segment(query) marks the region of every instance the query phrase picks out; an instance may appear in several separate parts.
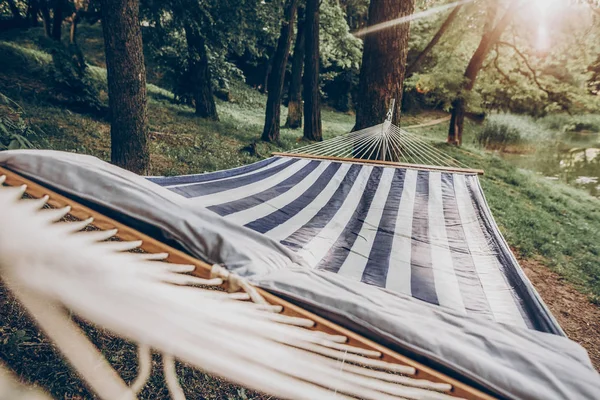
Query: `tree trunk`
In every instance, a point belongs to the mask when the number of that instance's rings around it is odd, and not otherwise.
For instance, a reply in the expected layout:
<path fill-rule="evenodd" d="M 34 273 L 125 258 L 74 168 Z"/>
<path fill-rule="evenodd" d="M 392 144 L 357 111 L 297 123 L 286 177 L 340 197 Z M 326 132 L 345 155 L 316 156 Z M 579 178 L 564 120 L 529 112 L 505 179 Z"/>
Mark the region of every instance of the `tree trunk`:
<path fill-rule="evenodd" d="M 406 73 L 406 78 L 410 77 L 418 70 L 425 59 L 431 52 L 431 51 L 437 44 L 451 25 L 456 18 L 463 5 L 464 4 L 460 4 L 453 9 L 439 29 L 424 49 L 417 57 L 411 65 L 407 68 Z"/>
<path fill-rule="evenodd" d="M 61 41 L 62 30 L 63 14 L 64 0 L 55 0 L 53 10 L 52 34 L 51 35 L 52 38 L 57 41 Z"/>
<path fill-rule="evenodd" d="M 197 27 L 187 24 L 184 27 L 188 49 L 188 70 L 195 103 L 195 114 L 201 117 L 217 121 L 219 120 L 213 93 L 212 81 L 209 67 L 205 39 L 198 31 Z"/>
<path fill-rule="evenodd" d="M 305 48 L 305 38 L 304 19 L 303 17 L 304 11 L 301 6 L 298 11 L 298 28 L 292 61 L 291 76 L 288 95 L 288 114 L 286 122 L 286 127 L 293 129 L 301 128 L 302 124 L 303 113 L 302 106 L 302 77 Z"/>
<path fill-rule="evenodd" d="M 305 28 L 306 32 L 305 41 L 305 61 L 304 84 L 304 138 L 309 140 L 318 141 L 322 141 L 322 132 L 320 102 L 319 77 L 319 63 L 320 59 L 319 50 L 319 10 L 320 0 L 306 0 L 306 11 Z"/>
<path fill-rule="evenodd" d="M 35 27 L 39 26 L 39 22 L 38 15 L 40 11 L 39 3 L 38 0 L 30 0 L 28 7 L 29 25 L 29 26 L 34 27 Z"/>
<path fill-rule="evenodd" d="M 79 22 L 81 18 L 80 16 L 80 12 L 81 11 L 77 10 L 72 14 L 71 21 L 69 39 L 70 43 L 72 44 L 76 44 L 76 40 L 77 28 Z"/>
<path fill-rule="evenodd" d="M 139 4 L 137 0 L 101 0 L 102 18 L 102 24 L 105 44 L 109 101 L 111 117 L 111 160 L 114 164 L 139 174 L 147 174 L 149 166 L 148 130 L 146 80 L 145 68 L 139 17 Z"/>
<path fill-rule="evenodd" d="M 40 0 L 40 9 L 42 16 L 45 33 L 47 37 L 51 37 L 52 35 L 52 27 L 51 18 L 47 2 L 47 0 Z"/>
<path fill-rule="evenodd" d="M 270 142 L 279 140 L 280 132 L 280 118 L 281 100 L 283 89 L 285 74 L 293 31 L 294 21 L 298 4 L 298 0 L 288 0 L 286 6 L 277 47 L 271 64 L 272 68 L 268 84 L 269 89 L 266 107 L 265 123 L 261 139 L 264 141 Z"/>
<path fill-rule="evenodd" d="M 397 123 L 400 117 L 402 100 L 403 84 L 406 68 L 410 24 L 406 22 L 369 33 L 365 37 L 362 64 L 360 73 L 359 88 L 360 97 L 357 103 L 355 131 L 383 123 L 392 99 L 395 99 L 395 107 L 392 121 Z M 414 0 L 371 0 L 369 8 L 368 27 L 413 14 Z"/>
<path fill-rule="evenodd" d="M 492 2 L 488 11 L 487 21 L 482 38 L 465 71 L 465 82 L 462 92 L 452 103 L 451 116 L 451 121 L 448 134 L 447 142 L 451 144 L 461 145 L 464 123 L 466 105 L 465 94 L 471 91 L 475 85 L 478 74 L 492 46 L 496 43 L 511 21 L 521 2 L 517 1 L 513 1 L 499 22 L 493 28 L 493 22 L 495 21 L 497 13 L 497 3 Z"/>

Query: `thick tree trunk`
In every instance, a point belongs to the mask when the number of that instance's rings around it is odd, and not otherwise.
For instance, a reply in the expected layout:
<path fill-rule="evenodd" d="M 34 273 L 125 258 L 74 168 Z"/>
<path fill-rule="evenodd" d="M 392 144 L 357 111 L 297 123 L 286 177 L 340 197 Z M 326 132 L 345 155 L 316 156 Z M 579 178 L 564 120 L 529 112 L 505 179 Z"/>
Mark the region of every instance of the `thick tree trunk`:
<path fill-rule="evenodd" d="M 482 38 L 467 67 L 464 74 L 465 80 L 462 93 L 452 102 L 451 117 L 451 122 L 449 128 L 447 142 L 451 144 L 461 145 L 463 132 L 466 105 L 465 98 L 465 94 L 471 91 L 475 85 L 478 74 L 492 46 L 496 43 L 511 21 L 521 2 L 517 1 L 513 1 L 509 6 L 507 10 L 495 27 L 493 26 L 497 13 L 497 3 L 492 2 L 488 11 L 488 15 L 486 24 Z"/>
<path fill-rule="evenodd" d="M 457 5 L 449 15 L 436 33 L 431 40 L 423 50 L 417 57 L 412 64 L 410 64 L 406 71 L 406 78 L 410 77 L 418 70 L 425 59 L 431 52 L 431 51 L 437 44 L 451 25 L 456 18 L 459 12 L 462 7 L 462 4 Z"/>
<path fill-rule="evenodd" d="M 355 131 L 382 123 L 385 119 L 387 111 L 392 99 L 396 99 L 392 122 L 397 122 L 400 116 L 407 55 L 410 23 L 403 23 L 369 33 L 364 37 L 364 47 L 359 86 L 360 99 L 357 103 Z M 368 27 L 413 14 L 414 0 L 371 0 L 369 8 Z"/>
<path fill-rule="evenodd" d="M 208 62 L 208 58 L 205 40 L 195 27 L 190 24 L 184 26 L 188 48 L 188 70 L 195 103 L 195 114 L 203 118 L 214 120 L 219 120 L 215 102 L 210 71 Z"/>
<path fill-rule="evenodd" d="M 54 0 L 53 15 L 52 30 L 51 37 L 57 41 L 61 41 L 62 29 L 62 23 L 64 18 L 63 13 L 64 4 L 65 0 Z"/>
<path fill-rule="evenodd" d="M 265 123 L 261 139 L 264 141 L 270 142 L 279 140 L 280 132 L 280 115 L 281 103 L 285 74 L 293 31 L 294 21 L 298 4 L 298 0 L 288 0 L 286 6 L 276 51 L 271 63 L 272 67 L 268 85 L 269 89 L 266 107 Z"/>
<path fill-rule="evenodd" d="M 305 46 L 304 12 L 303 8 L 299 8 L 298 13 L 298 28 L 292 61 L 291 76 L 288 95 L 288 114 L 285 126 L 292 129 L 299 129 L 302 125 L 303 112 L 302 105 L 302 77 L 304 58 Z"/>
<path fill-rule="evenodd" d="M 320 0 L 306 0 L 305 35 L 305 60 L 304 83 L 304 138 L 309 140 L 318 141 L 322 141 L 322 132 L 320 102 L 319 79 L 319 63 L 320 59 L 319 50 L 319 10 Z"/>
<path fill-rule="evenodd" d="M 137 0 L 101 0 L 103 34 L 105 43 L 108 87 L 111 118 L 111 159 L 114 164 L 139 174 L 147 174 L 149 166 L 148 131 L 146 77 L 139 17 L 139 4 Z"/>

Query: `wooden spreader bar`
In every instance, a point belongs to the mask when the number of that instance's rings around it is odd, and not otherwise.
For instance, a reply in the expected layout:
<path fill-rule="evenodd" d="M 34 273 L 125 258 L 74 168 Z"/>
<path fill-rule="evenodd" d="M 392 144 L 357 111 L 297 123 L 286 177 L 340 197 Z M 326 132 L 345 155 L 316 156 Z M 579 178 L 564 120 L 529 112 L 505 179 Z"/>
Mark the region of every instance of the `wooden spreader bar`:
<path fill-rule="evenodd" d="M 19 175 L 0 166 L 0 176 L 5 175 L 6 179 L 4 184 L 10 186 L 27 185 L 26 193 L 33 198 L 39 198 L 49 195 L 48 204 L 54 207 L 61 208 L 67 206 L 71 207 L 70 215 L 82 220 L 94 218 L 92 225 L 103 230 L 118 229 L 117 238 L 126 241 L 142 240 L 143 244 L 139 247 L 147 253 L 169 253 L 166 262 L 191 265 L 196 267 L 193 275 L 209 280 L 212 266 L 116 221 Z M 311 329 L 321 331 L 325 333 L 344 336 L 348 338 L 347 344 L 352 346 L 380 352 L 382 361 L 416 368 L 416 374 L 410 377 L 452 385 L 452 390 L 446 394 L 457 397 L 476 400 L 489 400 L 494 398 L 485 393 L 422 364 L 353 332 L 286 301 L 259 288 L 255 288 L 270 304 L 284 307 L 281 314 L 293 317 L 299 317 L 309 319 L 315 323 Z M 298 155 L 281 153 L 274 154 L 298 157 Z"/>
<path fill-rule="evenodd" d="M 484 175 L 484 171 L 479 169 L 472 169 L 452 167 L 436 166 L 388 161 L 336 157 L 332 156 L 323 156 L 298 153 L 300 154 L 279 152 L 273 152 L 272 156 L 278 156 L 311 159 L 335 161 L 340 162 L 355 163 L 390 167 L 412 169 L 431 171 L 435 171 L 466 174 L 471 174 Z"/>

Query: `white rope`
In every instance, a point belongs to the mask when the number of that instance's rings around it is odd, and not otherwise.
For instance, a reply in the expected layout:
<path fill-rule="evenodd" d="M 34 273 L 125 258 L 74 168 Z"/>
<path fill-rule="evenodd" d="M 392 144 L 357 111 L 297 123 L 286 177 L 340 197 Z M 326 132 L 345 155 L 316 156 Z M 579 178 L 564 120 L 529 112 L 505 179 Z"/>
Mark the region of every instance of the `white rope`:
<path fill-rule="evenodd" d="M 152 361 L 151 350 L 149 346 L 142 344 L 138 345 L 138 352 L 139 370 L 138 375 L 134 381 L 130 386 L 133 392 L 137 394 L 143 389 L 147 382 L 151 374 L 152 368 Z"/>
<path fill-rule="evenodd" d="M 164 353 L 162 357 L 163 361 L 163 369 L 166 383 L 170 394 L 173 400 L 186 400 L 184 392 L 180 384 L 177 376 L 175 364 L 175 360 L 172 356 Z"/>

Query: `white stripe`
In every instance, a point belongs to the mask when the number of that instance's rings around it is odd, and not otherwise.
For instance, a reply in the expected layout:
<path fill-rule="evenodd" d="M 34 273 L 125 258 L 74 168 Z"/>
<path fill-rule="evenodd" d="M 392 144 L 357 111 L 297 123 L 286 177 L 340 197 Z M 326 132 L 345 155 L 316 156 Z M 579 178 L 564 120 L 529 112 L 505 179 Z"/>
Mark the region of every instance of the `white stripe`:
<path fill-rule="evenodd" d="M 342 163 L 339 169 L 319 195 L 308 205 L 302 210 L 284 223 L 274 228 L 266 233 L 267 236 L 276 240 L 284 240 L 310 221 L 329 201 L 339 187 L 352 165 L 348 163 Z"/>
<path fill-rule="evenodd" d="M 347 224 L 359 203 L 372 170 L 373 166 L 362 166 L 362 167 L 352 188 L 344 200 L 344 202 L 331 220 L 306 246 L 297 253 L 301 257 L 312 267 L 315 267 L 326 254 L 333 245 Z"/>
<path fill-rule="evenodd" d="M 210 195 L 202 196 L 190 199 L 191 204 L 198 206 L 207 207 L 218 204 L 221 204 L 255 195 L 261 192 L 279 184 L 297 172 L 309 163 L 312 160 L 300 160 L 289 166 L 281 171 L 266 179 L 263 179 L 251 184 L 212 194 Z"/>
<path fill-rule="evenodd" d="M 448 241 L 443 206 L 442 187 L 441 176 L 441 172 L 429 172 L 429 196 L 428 205 L 429 227 L 429 235 L 433 273 L 436 291 L 438 299 L 439 305 L 453 309 L 466 315 L 466 311 L 459 285 L 454 268 Z"/>
<path fill-rule="evenodd" d="M 510 289 L 502 272 L 497 258 L 490 248 L 482 231 L 467 188 L 464 175 L 454 174 L 454 181 L 455 192 L 461 221 L 464 231 L 467 244 L 472 257 L 479 278 L 493 315 L 496 322 L 509 324 L 520 327 L 526 328 L 526 324 L 520 313 Z"/>
<path fill-rule="evenodd" d="M 413 213 L 416 190 L 418 171 L 407 169 L 405 175 L 404 184 L 395 226 L 395 230 L 386 282 L 386 288 L 401 293 L 408 295 L 412 295 L 411 288 L 411 266 Z"/>
<path fill-rule="evenodd" d="M 349 278 L 360 281 L 369 258 L 369 255 L 374 244 L 375 239 L 391 187 L 391 185 L 396 169 L 392 168 L 385 168 L 383 172 L 378 186 L 364 222 L 359 234 L 354 243 L 348 256 L 337 273 Z"/>
<path fill-rule="evenodd" d="M 251 208 L 228 215 L 226 218 L 232 220 L 241 225 L 260 219 L 284 207 L 295 200 L 300 196 L 320 177 L 322 173 L 331 163 L 328 161 L 322 162 L 309 174 L 292 188 L 286 192 L 268 201 Z"/>
<path fill-rule="evenodd" d="M 184 187 L 198 185 L 202 185 L 208 183 L 223 181 L 233 179 L 250 175 L 263 173 L 268 170 L 277 166 L 289 160 L 289 158 L 281 158 L 267 165 L 256 170 L 251 171 L 244 173 L 232 176 L 201 182 L 190 183 L 182 184 L 178 184 L 163 186 L 169 188 Z M 242 166 L 238 168 L 243 168 Z"/>

